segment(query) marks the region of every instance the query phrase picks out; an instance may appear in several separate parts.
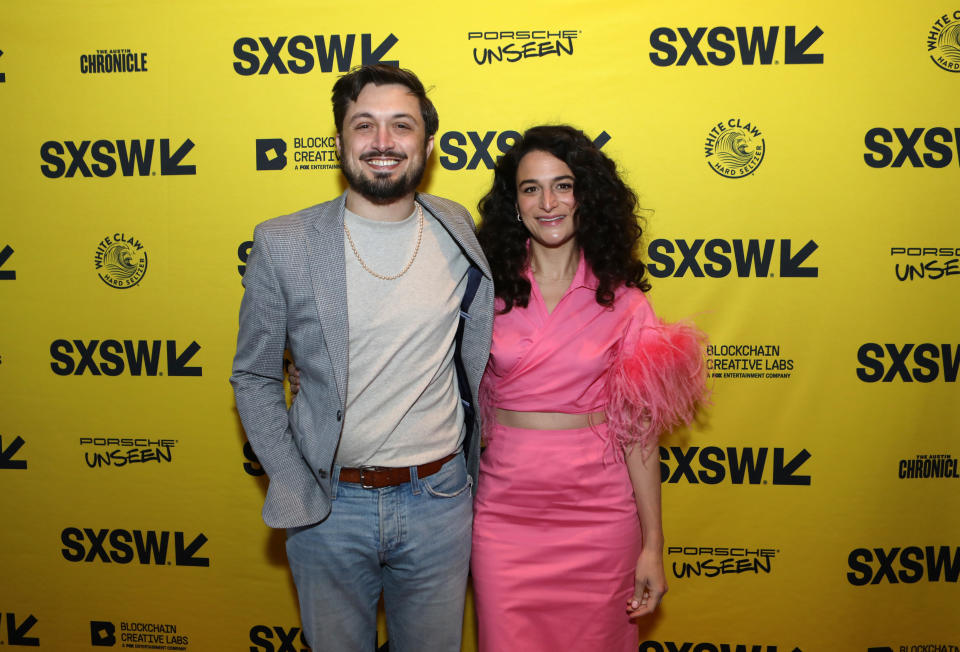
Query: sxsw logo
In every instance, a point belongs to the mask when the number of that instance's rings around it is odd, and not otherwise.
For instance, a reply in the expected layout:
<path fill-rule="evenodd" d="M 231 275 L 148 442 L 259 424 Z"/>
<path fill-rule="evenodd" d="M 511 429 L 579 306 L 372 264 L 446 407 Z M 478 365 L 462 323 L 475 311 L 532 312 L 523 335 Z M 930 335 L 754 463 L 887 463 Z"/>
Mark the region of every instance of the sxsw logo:
<path fill-rule="evenodd" d="M 751 644 L 741 644 L 698 642 L 685 642 L 681 643 L 670 641 L 661 642 L 648 640 L 641 643 L 639 647 L 639 652 L 776 652 L 780 649 L 777 645 Z M 786 652 L 791 651 L 791 645 L 781 649 Z M 797 647 L 793 647 L 791 652 L 803 652 Z"/>
<path fill-rule="evenodd" d="M 347 72 L 354 65 L 354 53 L 358 35 L 360 43 L 360 65 L 383 64 L 399 66 L 399 61 L 383 59 L 399 39 L 391 33 L 374 47 L 373 35 L 368 34 L 341 34 L 308 36 L 304 35 L 251 38 L 243 37 L 236 40 L 232 52 L 237 60 L 233 65 L 236 74 L 246 76 L 257 74 L 264 75 L 274 71 L 278 74 L 306 74 L 317 68 L 324 73 L 332 72 L 334 68 L 341 73 Z"/>
<path fill-rule="evenodd" d="M 270 139 L 256 139 L 256 168 L 258 171 L 275 170 L 281 170 L 285 168 L 287 161 L 285 154 L 287 150 L 287 145 L 285 141 L 281 139 L 274 138 Z"/>
<path fill-rule="evenodd" d="M 872 383 L 880 381 L 888 383 L 898 380 L 909 383 L 914 381 L 924 383 L 933 382 L 942 376 L 943 382 L 956 382 L 960 368 L 960 345 L 946 343 L 938 344 L 926 342 L 917 344 L 911 343 L 900 345 L 891 343 L 881 344 L 876 341 L 859 346 L 857 358 L 861 366 L 856 369 L 857 377 L 864 382 Z M 889 353 L 889 362 L 886 360 Z"/>
<path fill-rule="evenodd" d="M 0 72 L 0 83 L 4 83 L 6 81 L 5 74 L 6 73 Z M 0 49 L 0 57 L 2 57 L 3 53 L 2 49 L 1 51 Z"/>
<path fill-rule="evenodd" d="M 715 238 L 708 241 L 704 239 L 686 240 L 653 239 L 648 246 L 648 270 L 651 276 L 661 278 L 670 276 L 683 277 L 688 273 L 695 277 L 721 278 L 733 274 L 741 278 L 756 277 L 817 278 L 820 268 L 804 264 L 819 246 L 811 239 L 794 252 L 794 241 L 789 239 L 779 239 L 779 254 L 775 255 L 778 241 L 773 239 L 728 240 Z M 675 259 L 674 254 L 679 254 L 679 261 Z"/>
<path fill-rule="evenodd" d="M 11 269 L 2 269 L 10 257 L 14 253 L 14 249 L 9 245 L 5 245 L 1 251 L 0 249 L 0 280 L 16 280 L 16 271 Z"/>
<path fill-rule="evenodd" d="M 187 366 L 201 347 L 194 340 L 182 350 L 175 340 L 101 340 L 57 339 L 50 344 L 50 353 L 53 360 L 50 364 L 52 371 L 59 376 L 80 375 L 88 372 L 92 375 L 120 376 L 126 372 L 133 376 L 163 376 L 164 372 L 160 370 L 160 361 L 166 359 L 166 376 L 202 376 L 202 366 Z M 165 347 L 166 357 L 160 354 Z"/>
<path fill-rule="evenodd" d="M 45 164 L 40 166 L 42 174 L 48 178 L 74 177 L 78 173 L 83 177 L 111 177 L 119 170 L 122 176 L 155 176 L 154 153 L 156 149 L 156 139 L 107 140 L 102 139 L 95 141 L 46 141 L 41 145 L 40 154 Z M 182 163 L 194 146 L 193 140 L 187 138 L 172 152 L 170 139 L 159 139 L 159 168 L 161 176 L 196 175 L 196 166 Z M 94 162 L 89 164 L 86 158 L 88 154 Z"/>
<path fill-rule="evenodd" d="M 27 461 L 22 459 L 14 459 L 15 455 L 26 441 L 19 436 L 15 437 L 4 449 L 2 435 L 0 435 L 0 469 L 18 469 L 20 470 L 27 469 Z"/>
<path fill-rule="evenodd" d="M 257 456 L 256 456 L 249 441 L 245 441 L 243 448 L 243 455 L 246 460 L 243 464 L 243 468 L 246 473 L 252 476 L 261 476 L 265 474 Z"/>
<path fill-rule="evenodd" d="M 249 636 L 250 641 L 253 645 L 249 648 L 251 652 L 311 652 L 309 647 L 300 628 L 292 627 L 288 629 L 278 626 L 271 627 L 264 625 L 256 625 L 250 629 Z M 274 633 L 277 637 L 274 642 Z"/>
<path fill-rule="evenodd" d="M 136 562 L 142 565 L 171 565 L 197 567 L 210 567 L 209 557 L 198 557 L 197 553 L 208 540 L 202 532 L 187 543 L 183 532 L 172 532 L 173 544 L 172 556 L 170 549 L 171 531 L 116 530 L 67 527 L 61 532 L 61 541 L 64 546 L 60 551 L 64 559 L 71 562 L 95 562 L 126 564 Z"/>
<path fill-rule="evenodd" d="M 811 476 L 797 473 L 812 455 L 804 448 L 787 460 L 784 448 L 773 448 L 772 465 L 768 465 L 770 448 L 745 448 L 708 446 L 703 448 L 692 446 L 685 451 L 680 447 L 660 447 L 661 483 L 679 483 L 683 481 L 692 484 L 704 484 L 713 485 L 725 482 L 736 485 L 751 484 L 795 485 L 810 486 Z M 671 469 L 671 462 L 675 464 Z"/>
<path fill-rule="evenodd" d="M 521 134 L 513 130 L 501 131 L 488 130 L 483 132 L 477 131 L 447 131 L 438 138 L 440 152 L 439 161 L 442 167 L 447 170 L 476 169 L 481 165 L 487 169 L 493 169 L 500 157 L 512 148 L 521 139 Z M 606 131 L 602 131 L 593 141 L 598 149 L 603 147 L 612 138 Z M 491 151 L 495 144 L 495 151 Z"/>
<path fill-rule="evenodd" d="M 91 641 L 91 646 L 103 646 L 107 647 L 116 645 L 115 626 L 112 622 L 104 621 L 90 621 Z"/>
<path fill-rule="evenodd" d="M 867 151 L 863 156 L 864 162 L 871 168 L 901 167 L 906 163 L 915 168 L 945 168 L 954 160 L 954 153 L 960 145 L 960 128 L 948 128 L 939 126 L 930 128 L 917 127 L 909 130 L 902 128 L 894 128 L 892 132 L 888 129 L 881 127 L 876 127 L 867 131 L 864 140 Z M 955 159 L 960 166 L 960 153 Z"/>
<path fill-rule="evenodd" d="M 699 66 L 713 65 L 726 66 L 738 61 L 744 65 L 781 63 L 774 59 L 780 32 L 780 26 L 761 27 L 721 27 L 699 27 L 693 30 L 683 27 L 676 28 L 658 27 L 651 32 L 650 44 L 653 49 L 649 54 L 650 61 L 657 66 L 686 66 L 691 60 Z M 782 60 L 786 64 L 823 64 L 824 54 L 807 52 L 824 32 L 816 25 L 799 39 L 796 26 L 785 26 Z"/>
<path fill-rule="evenodd" d="M 39 647 L 40 643 L 37 637 L 27 636 L 32 628 L 37 622 L 37 618 L 31 614 L 19 622 L 15 613 L 0 613 L 0 617 L 5 621 L 6 644 L 13 646 L 35 647 Z M 0 638 L 0 646 L 5 642 Z"/>
<path fill-rule="evenodd" d="M 238 258 L 241 263 L 237 267 L 238 271 L 241 276 L 245 275 L 246 263 L 254 241 L 250 240 L 241 242 L 237 250 Z"/>
<path fill-rule="evenodd" d="M 903 583 L 916 583 L 921 581 L 957 583 L 960 578 L 960 547 L 942 546 L 910 546 L 902 548 L 856 548 L 848 554 L 848 565 L 851 571 L 847 573 L 847 581 L 854 586 L 876 585 L 885 582 L 892 584 Z"/>

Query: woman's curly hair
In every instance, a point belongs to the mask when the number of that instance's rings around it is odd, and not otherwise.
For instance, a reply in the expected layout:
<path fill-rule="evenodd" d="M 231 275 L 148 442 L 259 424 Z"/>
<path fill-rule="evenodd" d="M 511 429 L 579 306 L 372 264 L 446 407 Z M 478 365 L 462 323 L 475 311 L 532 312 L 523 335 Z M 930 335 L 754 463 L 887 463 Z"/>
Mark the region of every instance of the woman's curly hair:
<path fill-rule="evenodd" d="M 645 267 L 637 253 L 643 232 L 637 220 L 637 196 L 618 176 L 615 163 L 598 149 L 582 131 L 566 125 L 549 125 L 529 128 L 521 138 L 496 164 L 492 189 L 481 199 L 478 206 L 482 221 L 478 231 L 478 238 L 492 269 L 496 295 L 506 303 L 504 312 L 509 312 L 514 306 L 527 307 L 531 286 L 523 273 L 527 266 L 528 229 L 517 219 L 517 172 L 521 158 L 534 150 L 551 154 L 566 163 L 574 174 L 574 196 L 577 202 L 575 235 L 577 243 L 599 282 L 596 292 L 597 303 L 610 307 L 613 303 L 615 290 L 622 284 L 647 292 L 651 286 L 645 278 Z"/>

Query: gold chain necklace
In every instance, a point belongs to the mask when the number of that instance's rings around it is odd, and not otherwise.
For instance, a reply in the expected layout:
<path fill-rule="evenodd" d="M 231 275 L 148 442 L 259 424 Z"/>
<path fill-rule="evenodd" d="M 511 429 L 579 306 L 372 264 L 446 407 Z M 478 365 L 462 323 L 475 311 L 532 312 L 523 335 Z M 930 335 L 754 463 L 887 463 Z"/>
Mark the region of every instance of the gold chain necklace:
<path fill-rule="evenodd" d="M 400 272 L 395 275 L 391 276 L 382 275 L 372 270 L 361 257 L 353 240 L 349 228 L 344 220 L 344 228 L 347 239 L 354 255 L 360 265 L 366 272 L 375 277 L 382 280 L 394 280 L 402 276 L 409 270 L 417 256 L 421 245 L 424 222 L 423 212 L 419 203 L 415 203 L 418 215 L 418 232 L 416 245 L 412 256 Z"/>

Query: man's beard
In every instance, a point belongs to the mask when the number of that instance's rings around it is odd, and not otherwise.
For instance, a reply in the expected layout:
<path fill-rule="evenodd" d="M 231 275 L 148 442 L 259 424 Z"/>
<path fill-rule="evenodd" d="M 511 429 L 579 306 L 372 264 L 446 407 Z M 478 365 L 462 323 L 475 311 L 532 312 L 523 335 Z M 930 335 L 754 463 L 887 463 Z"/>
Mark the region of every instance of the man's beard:
<path fill-rule="evenodd" d="M 426 157 L 424 152 L 420 159 L 420 165 L 408 167 L 406 173 L 398 177 L 392 177 L 387 173 L 380 173 L 374 172 L 372 178 L 365 175 L 358 169 L 354 169 L 351 162 L 345 159 L 341 160 L 341 168 L 350 188 L 374 204 L 387 204 L 402 198 L 415 191 L 422 179 L 425 171 Z M 402 159 L 409 158 L 398 152 L 387 151 L 368 156 L 374 158 L 378 156 L 392 156 Z"/>

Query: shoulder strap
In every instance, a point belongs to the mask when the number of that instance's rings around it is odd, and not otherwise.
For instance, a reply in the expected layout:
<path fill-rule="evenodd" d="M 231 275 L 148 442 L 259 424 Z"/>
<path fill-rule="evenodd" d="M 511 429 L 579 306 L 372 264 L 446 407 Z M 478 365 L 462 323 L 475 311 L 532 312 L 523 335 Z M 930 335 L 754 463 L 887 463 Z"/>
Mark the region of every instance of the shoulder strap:
<path fill-rule="evenodd" d="M 463 447 L 465 455 L 470 449 L 470 444 L 475 418 L 475 408 L 472 403 L 472 397 L 462 358 L 462 342 L 466 319 L 470 319 L 469 309 L 478 289 L 482 276 L 481 270 L 471 264 L 467 271 L 467 283 L 461 305 L 459 322 L 456 334 L 454 362 L 461 400 L 464 407 L 464 417 L 465 433 Z"/>

